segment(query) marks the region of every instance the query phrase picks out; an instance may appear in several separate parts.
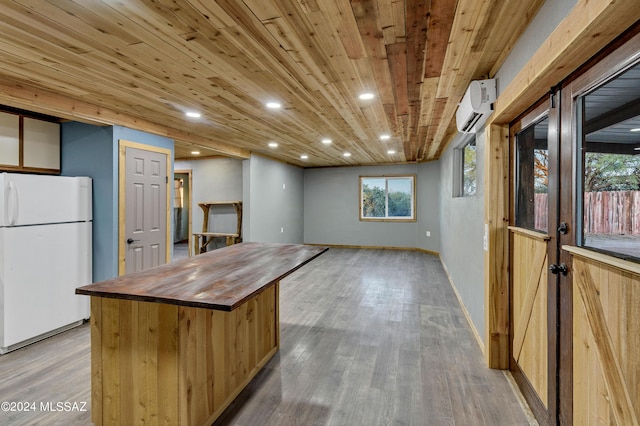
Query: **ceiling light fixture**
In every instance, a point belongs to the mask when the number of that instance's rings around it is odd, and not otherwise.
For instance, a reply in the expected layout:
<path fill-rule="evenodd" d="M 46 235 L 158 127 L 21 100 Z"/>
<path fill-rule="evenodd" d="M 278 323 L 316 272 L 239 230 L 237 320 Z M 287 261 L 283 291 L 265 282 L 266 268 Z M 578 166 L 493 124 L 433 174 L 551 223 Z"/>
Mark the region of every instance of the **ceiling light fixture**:
<path fill-rule="evenodd" d="M 348 158 L 349 157 L 351 156 L 351 153 L 347 152 L 346 151 L 343 155 L 343 156 Z"/>
<path fill-rule="evenodd" d="M 268 145 L 270 148 L 276 148 L 278 147 L 278 143 L 274 142 L 269 142 Z"/>
<path fill-rule="evenodd" d="M 366 93 L 362 93 L 357 97 L 361 100 L 370 100 L 374 98 L 375 96 L 373 93 L 369 92 L 364 92 Z"/>
<path fill-rule="evenodd" d="M 640 132 L 640 128 L 633 128 L 629 130 L 631 131 L 629 132 Z"/>
<path fill-rule="evenodd" d="M 267 104 L 266 102 L 266 107 L 270 109 L 277 109 L 281 108 L 282 105 L 280 103 L 276 102 L 268 102 Z"/>
<path fill-rule="evenodd" d="M 325 139 L 324 140 L 323 138 L 322 143 L 326 145 L 330 145 L 332 142 L 332 140 L 327 138 Z"/>
<path fill-rule="evenodd" d="M 387 134 L 383 134 L 379 136 L 379 139 L 382 140 L 389 140 L 391 136 Z"/>
<path fill-rule="evenodd" d="M 200 151 L 191 151 L 191 154 L 194 155 L 199 155 L 200 153 Z"/>
<path fill-rule="evenodd" d="M 386 152 L 390 155 L 392 155 L 396 153 L 396 151 L 394 150 L 389 150 Z"/>
<path fill-rule="evenodd" d="M 189 111 L 185 113 L 186 116 L 192 118 L 200 118 L 201 116 L 201 114 L 197 112 L 193 111 Z"/>
<path fill-rule="evenodd" d="M 308 155 L 304 154 L 299 157 L 303 160 L 307 160 L 308 159 Z"/>

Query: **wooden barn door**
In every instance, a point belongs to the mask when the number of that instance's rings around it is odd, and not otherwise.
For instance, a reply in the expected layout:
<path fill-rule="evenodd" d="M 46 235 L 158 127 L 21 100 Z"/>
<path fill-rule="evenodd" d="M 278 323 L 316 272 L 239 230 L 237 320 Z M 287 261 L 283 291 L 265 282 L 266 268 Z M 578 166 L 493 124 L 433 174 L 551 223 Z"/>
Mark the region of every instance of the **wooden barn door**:
<path fill-rule="evenodd" d="M 575 183 L 561 193 L 560 217 L 576 217 L 576 227 L 560 240 L 560 261 L 568 265 L 569 273 L 560 277 L 561 345 L 559 364 L 560 396 L 560 424 L 592 425 L 601 424 L 624 426 L 640 424 L 640 236 L 640 221 L 632 217 L 625 219 L 625 213 L 634 202 L 622 198 L 627 193 L 637 191 L 639 184 L 627 169 L 640 150 L 640 126 L 640 24 L 630 33 L 620 39 L 592 61 L 592 65 L 562 86 L 562 139 L 568 153 L 561 158 L 570 164 L 562 169 L 561 180 Z M 623 167 L 605 167 L 597 158 L 620 161 Z M 591 178 L 600 176 L 600 185 L 594 185 Z"/>
<path fill-rule="evenodd" d="M 512 176 L 510 241 L 511 253 L 511 280 L 510 284 L 511 314 L 511 349 L 510 370 L 538 420 L 542 424 L 554 424 L 558 411 L 558 357 L 560 346 L 556 337 L 559 320 L 558 273 L 562 274 L 564 267 L 559 261 L 559 234 L 569 227 L 568 223 L 559 223 L 559 202 L 561 191 L 559 174 L 561 161 L 559 138 L 559 93 L 553 92 L 549 97 L 542 100 L 510 126 Z"/>
<path fill-rule="evenodd" d="M 640 176 L 637 161 L 640 150 L 640 28 L 639 24 L 585 65 L 542 100 L 510 125 L 510 154 L 512 169 L 510 225 L 510 283 L 511 371 L 540 424 L 581 425 L 640 425 L 640 258 L 640 220 L 625 213 L 633 203 L 640 212 L 640 202 L 628 201 L 623 193 L 640 192 Z"/>

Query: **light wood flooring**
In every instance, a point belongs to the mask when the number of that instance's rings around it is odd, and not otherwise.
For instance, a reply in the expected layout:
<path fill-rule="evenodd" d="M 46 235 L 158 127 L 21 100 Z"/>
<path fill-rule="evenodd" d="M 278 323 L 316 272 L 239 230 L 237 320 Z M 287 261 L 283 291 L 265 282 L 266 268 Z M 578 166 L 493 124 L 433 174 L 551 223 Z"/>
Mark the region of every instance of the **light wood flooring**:
<path fill-rule="evenodd" d="M 510 425 L 530 425 L 529 421 L 503 372 L 486 368 L 484 359 L 437 257 L 415 251 L 332 249 L 281 282 L 281 349 L 218 420 L 215 425 Z M 89 329 L 87 325 L 0 357 L 0 401 L 36 402 L 36 412 L 0 412 L 0 425 L 90 425 L 90 412 L 40 412 L 40 402 L 86 402 L 90 406 L 90 366 Z"/>

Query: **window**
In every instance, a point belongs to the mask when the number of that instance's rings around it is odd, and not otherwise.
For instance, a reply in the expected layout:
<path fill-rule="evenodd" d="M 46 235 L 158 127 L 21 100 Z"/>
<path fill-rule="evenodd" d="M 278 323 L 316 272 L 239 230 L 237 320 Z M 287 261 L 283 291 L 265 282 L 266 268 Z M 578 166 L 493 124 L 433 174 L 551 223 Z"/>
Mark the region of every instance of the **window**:
<path fill-rule="evenodd" d="M 622 258 L 640 259 L 640 154 L 640 70 L 640 63 L 618 76 L 577 99 L 579 152 L 578 163 L 578 179 L 581 189 L 578 202 L 581 231 L 578 235 L 578 245 L 599 250 Z"/>
<path fill-rule="evenodd" d="M 541 119 L 516 134 L 516 186 L 515 193 L 516 226 L 542 232 L 548 232 L 548 116 Z"/>
<path fill-rule="evenodd" d="M 395 176 L 391 177 L 379 176 L 360 176 L 360 220 L 385 221 L 415 221 L 415 176 Z"/>
<path fill-rule="evenodd" d="M 459 197 L 472 196 L 476 194 L 477 180 L 476 163 L 476 143 L 474 138 L 470 141 L 462 142 L 459 147 L 454 149 L 453 170 L 453 197 Z"/>
<path fill-rule="evenodd" d="M 476 143 L 474 139 L 463 147 L 462 152 L 462 181 L 461 196 L 471 196 L 476 194 Z"/>

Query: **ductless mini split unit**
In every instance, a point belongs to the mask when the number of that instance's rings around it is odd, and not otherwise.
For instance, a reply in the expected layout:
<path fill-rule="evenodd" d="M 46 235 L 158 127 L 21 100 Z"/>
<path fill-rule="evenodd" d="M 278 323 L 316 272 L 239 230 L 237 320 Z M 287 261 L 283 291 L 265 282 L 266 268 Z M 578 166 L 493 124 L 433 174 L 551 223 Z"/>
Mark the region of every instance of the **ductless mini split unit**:
<path fill-rule="evenodd" d="M 456 122 L 458 131 L 464 133 L 476 133 L 486 121 L 493 110 L 493 104 L 496 99 L 496 79 L 488 79 L 486 80 L 476 80 L 471 82 L 463 98 L 458 107 L 456 114 Z"/>

